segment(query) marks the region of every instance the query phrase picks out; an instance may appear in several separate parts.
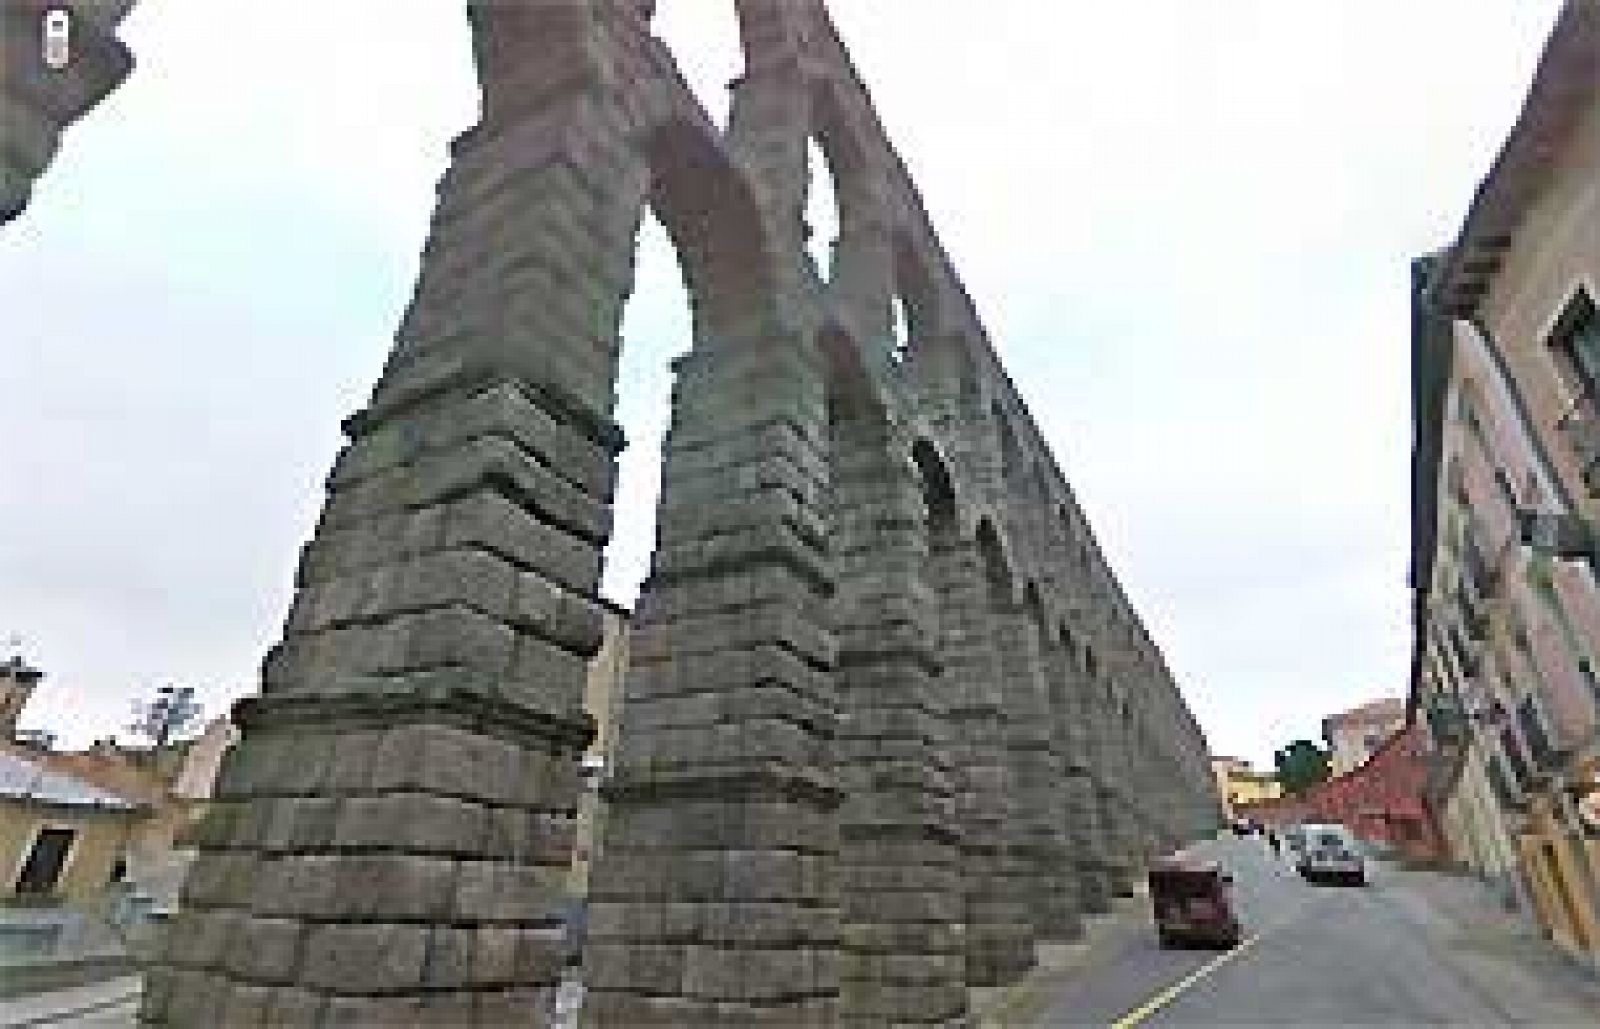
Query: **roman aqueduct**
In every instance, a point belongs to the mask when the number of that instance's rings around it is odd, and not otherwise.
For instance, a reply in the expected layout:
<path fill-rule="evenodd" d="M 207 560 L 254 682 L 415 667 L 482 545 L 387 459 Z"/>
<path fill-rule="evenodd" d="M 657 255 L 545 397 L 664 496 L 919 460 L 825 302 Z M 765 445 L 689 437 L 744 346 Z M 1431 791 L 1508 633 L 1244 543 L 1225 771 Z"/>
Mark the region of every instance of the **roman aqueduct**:
<path fill-rule="evenodd" d="M 142 1017 L 168 1024 L 537 1024 L 546 1018 L 563 951 L 558 904 L 581 784 L 576 760 L 593 732 L 579 695 L 602 632 L 597 586 L 622 433 L 612 420 L 621 312 L 631 290 L 636 232 L 648 207 L 671 234 L 693 305 L 694 349 L 677 363 L 653 568 L 636 611 L 605 837 L 589 898 L 584 1019 L 594 1025 L 962 1024 L 972 988 L 1009 984 L 1127 889 L 1142 857 L 1212 831 L 1219 817 L 1202 735 L 995 352 L 820 0 L 738 0 L 746 71 L 733 85 L 729 128 L 714 127 L 651 28 L 652 0 L 474 0 L 467 5 L 482 96 L 481 121 L 453 142 L 413 299 L 369 404 L 350 419 L 314 538 L 304 547 L 284 636 L 264 662 L 261 693 L 236 707 L 242 738 L 227 760 L 165 955 L 148 976 Z M 132 68 L 115 28 L 133 0 L 77 0 L 82 58 L 65 76 L 39 66 L 32 20 L 7 34 L 3 206 L 15 216 L 66 128 Z M 820 143 L 837 187 L 840 235 L 826 277 L 806 251 L 807 146 Z M 48 3 L 21 0 L 4 17 L 35 20 Z M 909 321 L 903 345 L 890 330 L 896 301 Z"/>

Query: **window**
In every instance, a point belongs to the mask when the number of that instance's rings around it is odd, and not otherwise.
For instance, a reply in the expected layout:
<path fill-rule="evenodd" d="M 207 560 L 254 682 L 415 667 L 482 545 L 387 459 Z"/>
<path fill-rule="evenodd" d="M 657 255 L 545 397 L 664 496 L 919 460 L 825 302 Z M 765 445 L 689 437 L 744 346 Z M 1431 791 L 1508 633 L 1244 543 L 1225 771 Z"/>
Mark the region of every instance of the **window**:
<path fill-rule="evenodd" d="M 77 834 L 75 830 L 64 828 L 44 828 L 39 832 L 16 880 L 14 890 L 17 895 L 47 895 L 55 892 Z"/>
<path fill-rule="evenodd" d="M 1460 403 L 1462 419 L 1474 437 L 1478 439 L 1481 444 L 1484 440 L 1485 433 L 1475 406 L 1467 395 L 1463 394 Z"/>
<path fill-rule="evenodd" d="M 1496 467 L 1494 474 L 1495 481 L 1503 499 L 1510 509 L 1517 510 L 1520 506 L 1515 488 L 1511 478 L 1504 468 Z"/>
<path fill-rule="evenodd" d="M 1499 743 L 1502 754 L 1517 786 L 1526 791 L 1532 776 L 1532 771 L 1518 739 L 1513 729 L 1508 727 L 1501 730 Z"/>
<path fill-rule="evenodd" d="M 1600 320 L 1594 304 L 1585 292 L 1580 289 L 1568 303 L 1551 334 L 1549 344 L 1559 370 L 1575 393 L 1581 398 L 1593 414 L 1596 401 L 1600 398 Z"/>
<path fill-rule="evenodd" d="M 1541 507 L 1545 500 L 1544 488 L 1536 472 L 1529 470 L 1526 474 L 1524 481 L 1524 492 L 1528 499 L 1528 506 L 1535 508 Z"/>
<path fill-rule="evenodd" d="M 1592 698 L 1596 704 L 1600 704 L 1600 679 L 1597 679 L 1592 661 L 1587 657 L 1580 657 L 1577 662 L 1578 673 L 1588 689 Z"/>
<path fill-rule="evenodd" d="M 1542 768 L 1550 768 L 1555 762 L 1556 756 L 1547 732 L 1543 716 L 1534 697 L 1530 694 L 1518 704 L 1516 709 L 1517 719 L 1534 764 Z"/>
<path fill-rule="evenodd" d="M 1478 533 L 1470 528 L 1464 535 L 1461 553 L 1462 565 L 1473 594 L 1481 594 L 1490 579 L 1490 569 L 1488 561 L 1478 541 Z"/>

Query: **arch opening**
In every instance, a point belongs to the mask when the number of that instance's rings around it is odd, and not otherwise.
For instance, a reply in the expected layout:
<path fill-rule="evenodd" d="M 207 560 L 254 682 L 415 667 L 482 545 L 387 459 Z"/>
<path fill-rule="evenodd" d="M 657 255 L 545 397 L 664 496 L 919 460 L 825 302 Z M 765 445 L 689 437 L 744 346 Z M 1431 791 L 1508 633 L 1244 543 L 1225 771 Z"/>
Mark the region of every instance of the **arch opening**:
<path fill-rule="evenodd" d="M 671 362 L 691 348 L 693 333 L 688 290 L 671 239 L 654 212 L 645 209 L 636 242 L 633 290 L 622 312 L 614 420 L 623 428 L 629 443 L 617 459 L 612 533 L 603 553 L 601 596 L 624 607 L 632 607 L 648 575 L 653 550 L 662 472 L 662 452 L 671 412 Z"/>
<path fill-rule="evenodd" d="M 925 438 L 916 440 L 912 449 L 912 456 L 919 473 L 930 530 L 940 534 L 953 532 L 957 525 L 957 507 L 954 487 L 948 468 L 932 443 Z"/>
<path fill-rule="evenodd" d="M 807 140 L 807 172 L 802 232 L 807 252 L 821 281 L 831 282 L 837 263 L 842 227 L 842 218 L 839 206 L 839 194 L 833 162 L 820 139 L 814 136 Z"/>
<path fill-rule="evenodd" d="M 746 58 L 735 0 L 660 3 L 646 0 L 645 13 L 650 19 L 651 33 L 667 46 L 684 81 L 712 124 L 720 131 L 727 131 L 732 105 L 731 85 L 744 74 Z"/>
<path fill-rule="evenodd" d="M 752 196 L 716 142 L 691 123 L 675 122 L 658 128 L 644 143 L 651 174 L 634 232 L 632 273 L 618 317 L 614 416 L 629 442 L 618 459 L 612 501 L 612 532 L 603 553 L 600 595 L 620 605 L 633 606 L 647 580 L 655 546 L 664 446 L 672 415 L 673 377 L 669 369 L 703 340 L 736 335 L 740 329 L 760 319 L 770 282 L 765 243 Z"/>
<path fill-rule="evenodd" d="M 1012 574 L 1000 536 L 992 521 L 986 518 L 979 524 L 977 531 L 977 542 L 984 565 L 984 570 L 993 600 L 1008 601 L 1012 595 Z"/>
<path fill-rule="evenodd" d="M 1049 622 L 1041 590 L 1036 580 L 1029 580 L 1024 588 L 1023 601 L 1025 609 L 1036 628 L 1041 643 L 1048 643 L 1050 639 Z"/>
<path fill-rule="evenodd" d="M 909 358 L 912 344 L 908 326 L 906 306 L 900 295 L 896 294 L 891 298 L 889 356 L 891 363 L 895 365 L 902 365 Z"/>
<path fill-rule="evenodd" d="M 1020 445 L 1012 425 L 999 400 L 994 400 L 991 405 L 991 414 L 998 430 L 1001 467 L 1002 474 L 1008 482 L 1015 482 L 1021 473 L 1023 461 Z"/>

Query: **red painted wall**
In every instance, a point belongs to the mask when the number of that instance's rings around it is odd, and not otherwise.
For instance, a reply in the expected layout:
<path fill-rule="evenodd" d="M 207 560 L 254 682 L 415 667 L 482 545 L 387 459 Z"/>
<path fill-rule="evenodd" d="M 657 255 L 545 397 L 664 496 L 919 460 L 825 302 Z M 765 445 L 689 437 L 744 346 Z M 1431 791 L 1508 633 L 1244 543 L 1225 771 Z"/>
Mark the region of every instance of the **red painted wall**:
<path fill-rule="evenodd" d="M 1297 821 L 1337 822 L 1346 826 L 1360 839 L 1395 849 L 1407 857 L 1420 860 L 1442 859 L 1447 854 L 1443 839 L 1421 799 L 1425 770 L 1421 755 L 1421 729 L 1413 724 L 1393 734 L 1362 766 L 1319 785 L 1300 797 L 1252 805 L 1241 813 L 1268 823 L 1284 824 Z"/>

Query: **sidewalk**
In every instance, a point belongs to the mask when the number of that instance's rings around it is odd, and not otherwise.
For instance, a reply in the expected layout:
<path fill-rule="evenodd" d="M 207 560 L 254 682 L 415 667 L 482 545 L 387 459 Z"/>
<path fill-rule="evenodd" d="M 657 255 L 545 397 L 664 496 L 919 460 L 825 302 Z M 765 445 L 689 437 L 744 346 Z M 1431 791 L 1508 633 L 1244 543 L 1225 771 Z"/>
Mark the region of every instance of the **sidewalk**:
<path fill-rule="evenodd" d="M 0 1003 L 0 1027 L 70 1027 L 77 1028 L 134 1026 L 141 981 L 140 976 L 126 976 L 87 985 L 40 993 Z"/>
<path fill-rule="evenodd" d="M 1140 880 L 1132 897 L 1113 898 L 1111 912 L 1085 917 L 1084 938 L 1076 943 L 1051 948 L 1041 955 L 1040 963 L 1022 979 L 974 1005 L 973 1015 L 980 1029 L 997 1029 L 1033 1023 L 1049 1004 L 1062 985 L 1076 980 L 1113 961 L 1126 952 L 1131 945 L 1149 934 L 1149 903 L 1147 885 Z"/>
<path fill-rule="evenodd" d="M 1600 977 L 1561 951 L 1522 913 L 1506 909 L 1483 884 L 1467 876 L 1403 870 L 1391 866 L 1386 871 L 1395 910 L 1437 943 L 1440 955 L 1482 994 L 1493 999 L 1494 1006 L 1505 1012 L 1508 1021 L 1547 1025 L 1600 1024 Z"/>

